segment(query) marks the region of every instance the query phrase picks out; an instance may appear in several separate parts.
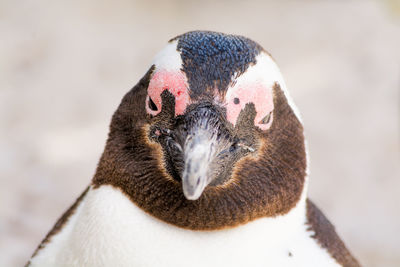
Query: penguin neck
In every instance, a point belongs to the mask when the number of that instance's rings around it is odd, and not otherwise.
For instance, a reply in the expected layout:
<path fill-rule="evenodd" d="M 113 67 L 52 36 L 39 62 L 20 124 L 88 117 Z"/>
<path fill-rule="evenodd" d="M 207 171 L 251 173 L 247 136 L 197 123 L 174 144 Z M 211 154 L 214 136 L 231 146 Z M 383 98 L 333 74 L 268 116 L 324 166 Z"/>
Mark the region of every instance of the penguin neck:
<path fill-rule="evenodd" d="M 171 222 L 161 218 L 150 211 L 142 208 L 141 203 L 134 202 L 130 196 L 121 188 L 116 187 L 112 185 L 106 184 L 99 186 L 92 185 L 92 190 L 101 189 L 106 189 L 107 192 L 113 187 L 113 192 L 117 191 L 121 193 L 131 201 L 134 207 L 135 213 L 138 208 L 144 212 L 148 216 L 155 217 L 176 227 L 192 230 L 197 230 L 210 231 L 234 228 L 257 221 L 262 218 L 263 224 L 267 224 L 268 228 L 271 232 L 278 231 L 282 231 L 282 234 L 289 235 L 290 233 L 299 229 L 299 227 L 303 227 L 307 220 L 306 216 L 306 206 L 308 186 L 308 178 L 306 175 L 304 186 L 299 199 L 295 205 L 286 213 L 273 216 L 265 216 L 253 217 L 242 223 L 235 223 L 231 225 L 226 225 L 226 221 L 218 215 L 220 207 L 213 206 L 216 204 L 220 204 L 221 202 L 216 203 L 210 202 L 211 204 L 204 211 L 204 216 L 207 216 L 208 221 L 218 221 L 223 227 L 209 227 L 205 228 L 191 225 L 190 227 L 182 227 L 182 224 Z M 225 206 L 224 209 L 226 217 L 239 218 L 237 213 L 240 208 L 239 204 L 232 201 L 232 206 Z M 195 213 L 187 215 L 189 216 L 194 216 L 190 218 L 192 222 L 201 223 Z M 186 217 L 182 217 L 182 221 L 186 220 Z M 212 214 L 213 211 L 216 211 L 216 214 Z"/>
<path fill-rule="evenodd" d="M 255 179 L 253 183 L 240 185 L 236 183 L 229 183 L 227 187 L 216 187 L 212 186 L 206 189 L 202 196 L 196 201 L 187 200 L 183 195 L 180 183 L 172 179 L 166 179 L 163 175 L 161 179 L 152 179 L 148 177 L 144 177 L 140 179 L 135 178 L 135 184 L 131 181 L 120 184 L 106 182 L 99 185 L 98 180 L 94 180 L 93 184 L 95 188 L 108 184 L 120 190 L 137 206 L 149 214 L 172 225 L 191 230 L 216 230 L 236 227 L 263 217 L 278 217 L 294 213 L 298 215 L 290 215 L 290 217 L 296 216 L 305 216 L 305 206 L 307 190 L 307 178 L 298 178 L 302 185 L 299 193 L 290 195 L 284 194 L 288 199 L 285 205 L 270 192 L 267 187 Z M 265 192 L 258 192 L 253 188 L 260 187 L 267 188 Z M 249 190 L 242 190 L 246 188 Z M 122 175 L 121 178 L 126 176 Z"/>

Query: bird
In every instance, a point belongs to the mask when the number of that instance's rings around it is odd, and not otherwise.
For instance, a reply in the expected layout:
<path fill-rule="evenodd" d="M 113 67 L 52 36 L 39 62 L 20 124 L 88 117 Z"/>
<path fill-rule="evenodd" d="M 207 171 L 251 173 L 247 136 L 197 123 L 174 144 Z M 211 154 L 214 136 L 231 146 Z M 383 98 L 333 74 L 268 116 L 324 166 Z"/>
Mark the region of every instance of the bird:
<path fill-rule="evenodd" d="M 309 165 L 302 118 L 289 93 L 277 64 L 270 54 L 254 41 L 243 36 L 209 31 L 191 31 L 175 37 L 157 54 L 142 78 L 123 98 L 112 118 L 105 147 L 91 183 L 75 202 L 61 217 L 36 250 L 26 266 L 216 266 L 361 266 L 337 234 L 333 225 L 307 196 Z"/>

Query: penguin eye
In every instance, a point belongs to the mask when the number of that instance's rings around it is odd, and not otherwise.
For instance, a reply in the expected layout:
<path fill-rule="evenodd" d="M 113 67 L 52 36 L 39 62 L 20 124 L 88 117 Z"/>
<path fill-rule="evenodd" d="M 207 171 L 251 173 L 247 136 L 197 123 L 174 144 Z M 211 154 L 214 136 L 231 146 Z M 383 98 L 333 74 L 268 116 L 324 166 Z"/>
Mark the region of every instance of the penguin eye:
<path fill-rule="evenodd" d="M 175 115 L 180 115 L 184 113 L 186 107 L 189 103 L 189 93 L 188 86 L 186 82 L 186 78 L 183 72 L 177 71 L 156 70 L 149 82 L 147 90 L 148 94 L 146 98 L 145 108 L 147 113 L 153 115 L 157 115 L 162 109 L 162 101 L 161 97 L 162 93 L 166 90 L 170 92 L 175 98 Z"/>
<path fill-rule="evenodd" d="M 271 118 L 272 111 L 266 115 L 259 123 L 260 124 L 268 124 Z"/>
<path fill-rule="evenodd" d="M 149 97 L 148 106 L 150 109 L 150 110 L 154 111 L 158 111 L 158 109 L 156 105 L 153 100 L 152 100 L 150 96 Z"/>
<path fill-rule="evenodd" d="M 239 79 L 233 86 L 228 89 L 225 95 L 226 115 L 227 120 L 235 126 L 240 113 L 245 109 L 246 105 L 250 103 L 254 104 L 255 110 L 256 112 L 253 124 L 263 131 L 269 129 L 274 119 L 274 114 L 272 113 L 274 108 L 272 88 L 270 84 L 266 84 L 263 78 L 257 78 L 254 82 L 246 80 L 241 80 Z"/>

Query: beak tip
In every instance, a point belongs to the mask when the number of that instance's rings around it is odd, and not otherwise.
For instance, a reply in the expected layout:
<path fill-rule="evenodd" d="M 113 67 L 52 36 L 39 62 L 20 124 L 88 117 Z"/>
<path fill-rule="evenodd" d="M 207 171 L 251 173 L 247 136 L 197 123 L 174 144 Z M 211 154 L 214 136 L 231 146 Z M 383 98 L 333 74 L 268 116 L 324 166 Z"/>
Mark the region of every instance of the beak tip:
<path fill-rule="evenodd" d="M 190 182 L 191 179 L 186 176 L 184 176 L 182 187 L 185 198 L 189 200 L 194 200 L 192 201 L 199 199 L 202 194 L 204 190 L 205 186 L 204 182 L 202 181 L 204 178 L 200 180 L 199 178 L 199 181 L 201 182 L 194 184 Z"/>
<path fill-rule="evenodd" d="M 196 200 L 202 195 L 203 189 L 199 188 L 189 187 L 191 186 L 185 186 L 184 184 L 183 188 L 183 192 L 186 199 L 191 200 Z"/>
<path fill-rule="evenodd" d="M 184 194 L 186 199 L 189 200 L 193 201 L 197 200 L 200 196 L 201 195 L 195 196 L 197 195 L 189 195 L 185 193 Z"/>

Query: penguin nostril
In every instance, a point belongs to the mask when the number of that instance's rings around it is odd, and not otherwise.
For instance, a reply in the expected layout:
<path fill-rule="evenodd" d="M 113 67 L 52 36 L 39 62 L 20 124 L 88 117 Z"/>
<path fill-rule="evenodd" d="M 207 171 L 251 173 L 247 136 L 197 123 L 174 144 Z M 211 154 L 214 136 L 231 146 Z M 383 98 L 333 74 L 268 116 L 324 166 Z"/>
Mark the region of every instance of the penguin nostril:
<path fill-rule="evenodd" d="M 153 100 L 152 100 L 150 96 L 149 97 L 148 105 L 149 107 L 152 111 L 158 111 L 158 109 L 156 105 Z"/>
<path fill-rule="evenodd" d="M 233 143 L 229 148 L 229 152 L 231 153 L 237 150 L 238 146 L 237 142 Z"/>

